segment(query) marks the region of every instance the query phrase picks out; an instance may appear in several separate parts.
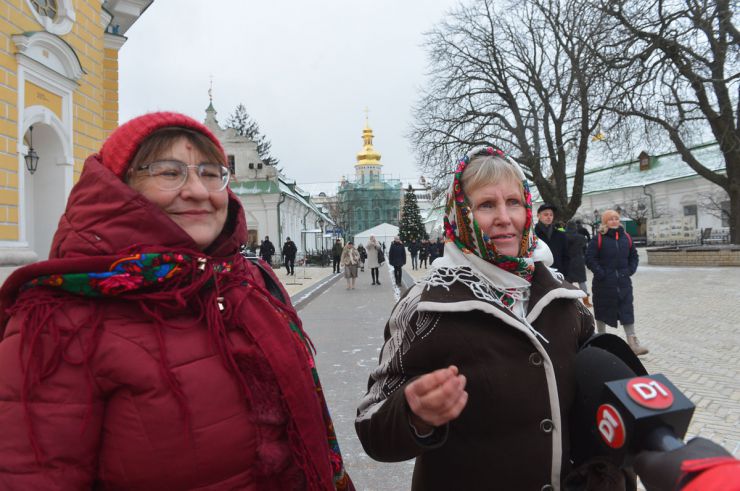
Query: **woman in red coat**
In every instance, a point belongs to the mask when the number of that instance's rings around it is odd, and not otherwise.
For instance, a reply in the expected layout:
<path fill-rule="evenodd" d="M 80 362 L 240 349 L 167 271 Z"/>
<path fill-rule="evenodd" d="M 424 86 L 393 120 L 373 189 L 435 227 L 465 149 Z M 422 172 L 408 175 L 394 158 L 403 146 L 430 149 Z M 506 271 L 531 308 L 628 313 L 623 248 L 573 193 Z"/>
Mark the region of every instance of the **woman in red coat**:
<path fill-rule="evenodd" d="M 253 490 L 353 489 L 344 469 L 315 368 L 309 343 L 288 297 L 269 269 L 241 257 L 238 247 L 246 242 L 246 225 L 240 201 L 228 190 L 229 175 L 222 146 L 209 130 L 195 120 L 177 113 L 153 113 L 134 119 L 114 131 L 98 153 L 88 158 L 55 234 L 49 260 L 20 268 L 5 282 L 0 294 L 3 317 L 0 323 L 0 428 L 0 489 Z"/>

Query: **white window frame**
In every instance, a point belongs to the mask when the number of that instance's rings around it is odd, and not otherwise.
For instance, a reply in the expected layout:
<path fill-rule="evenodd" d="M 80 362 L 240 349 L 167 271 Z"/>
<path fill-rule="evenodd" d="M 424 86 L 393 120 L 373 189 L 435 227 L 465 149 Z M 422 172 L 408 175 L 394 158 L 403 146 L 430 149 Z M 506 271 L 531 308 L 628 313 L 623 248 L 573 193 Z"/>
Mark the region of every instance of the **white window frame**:
<path fill-rule="evenodd" d="M 51 18 L 40 14 L 35 7 L 31 0 L 26 0 L 27 5 L 35 18 L 43 27 L 47 32 L 58 35 L 65 35 L 71 31 L 76 18 L 72 0 L 57 0 L 57 14 L 55 18 Z"/>

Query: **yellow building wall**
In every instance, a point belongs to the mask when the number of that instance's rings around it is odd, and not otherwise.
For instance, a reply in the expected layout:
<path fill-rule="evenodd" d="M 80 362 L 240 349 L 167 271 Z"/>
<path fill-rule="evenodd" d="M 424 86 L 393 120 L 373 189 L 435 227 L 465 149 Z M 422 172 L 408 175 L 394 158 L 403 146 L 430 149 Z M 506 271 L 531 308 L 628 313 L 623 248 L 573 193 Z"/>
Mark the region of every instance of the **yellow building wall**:
<path fill-rule="evenodd" d="M 74 0 L 74 6 L 76 19 L 72 29 L 68 34 L 61 36 L 75 51 L 85 73 L 78 82 L 79 86 L 73 96 L 73 150 L 75 182 L 79 177 L 85 158 L 99 149 L 106 136 L 117 126 L 118 114 L 118 51 L 104 48 L 104 29 L 101 23 L 101 0 Z M 25 0 L 0 0 L 0 240 L 19 240 L 18 217 L 19 194 L 18 189 L 18 151 L 16 147 L 18 127 L 18 64 L 15 56 L 16 49 L 11 36 L 27 32 L 43 31 L 43 27 L 37 21 Z"/>

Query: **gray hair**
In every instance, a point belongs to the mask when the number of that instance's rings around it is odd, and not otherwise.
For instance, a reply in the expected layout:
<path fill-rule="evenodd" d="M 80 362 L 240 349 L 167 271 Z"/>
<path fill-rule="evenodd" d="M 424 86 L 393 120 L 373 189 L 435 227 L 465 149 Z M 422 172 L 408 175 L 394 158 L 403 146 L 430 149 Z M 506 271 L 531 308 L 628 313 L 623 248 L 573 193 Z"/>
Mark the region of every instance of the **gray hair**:
<path fill-rule="evenodd" d="M 462 178 L 463 190 L 467 196 L 471 192 L 485 185 L 495 183 L 517 183 L 521 186 L 524 176 L 522 172 L 515 163 L 496 155 L 479 155 L 472 158 L 463 173 Z"/>

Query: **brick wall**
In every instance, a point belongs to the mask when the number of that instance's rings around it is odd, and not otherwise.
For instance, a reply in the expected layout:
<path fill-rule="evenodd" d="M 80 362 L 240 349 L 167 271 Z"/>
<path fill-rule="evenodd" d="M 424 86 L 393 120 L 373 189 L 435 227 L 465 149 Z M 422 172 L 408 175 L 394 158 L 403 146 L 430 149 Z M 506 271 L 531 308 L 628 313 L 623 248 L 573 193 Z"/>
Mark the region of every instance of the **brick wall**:
<path fill-rule="evenodd" d="M 76 182 L 86 157 L 98 151 L 105 137 L 117 125 L 118 51 L 104 48 L 104 28 L 101 24 L 101 2 L 97 0 L 75 0 L 75 20 L 70 33 L 61 36 L 74 50 L 85 73 L 79 81 L 79 88 L 73 95 L 73 156 Z M 43 30 L 24 0 L 0 0 L 0 240 L 14 241 L 19 239 L 18 220 L 18 151 L 17 146 L 18 116 L 18 64 L 16 58 L 16 47 L 12 40 L 12 35 Z"/>
<path fill-rule="evenodd" d="M 18 111 L 17 102 L 18 81 L 17 72 L 17 62 L 15 58 L 15 47 L 11 36 L 31 29 L 34 24 L 38 25 L 33 19 L 30 12 L 23 12 L 24 5 L 19 2 L 1 2 L 0 7 L 0 240 L 19 240 L 18 223 L 18 163 L 17 138 Z"/>
<path fill-rule="evenodd" d="M 714 249 L 710 248 L 700 249 L 655 249 L 647 251 L 648 257 L 648 264 L 662 266 L 736 266 L 740 267 L 740 247 L 736 248 L 726 248 Z"/>

